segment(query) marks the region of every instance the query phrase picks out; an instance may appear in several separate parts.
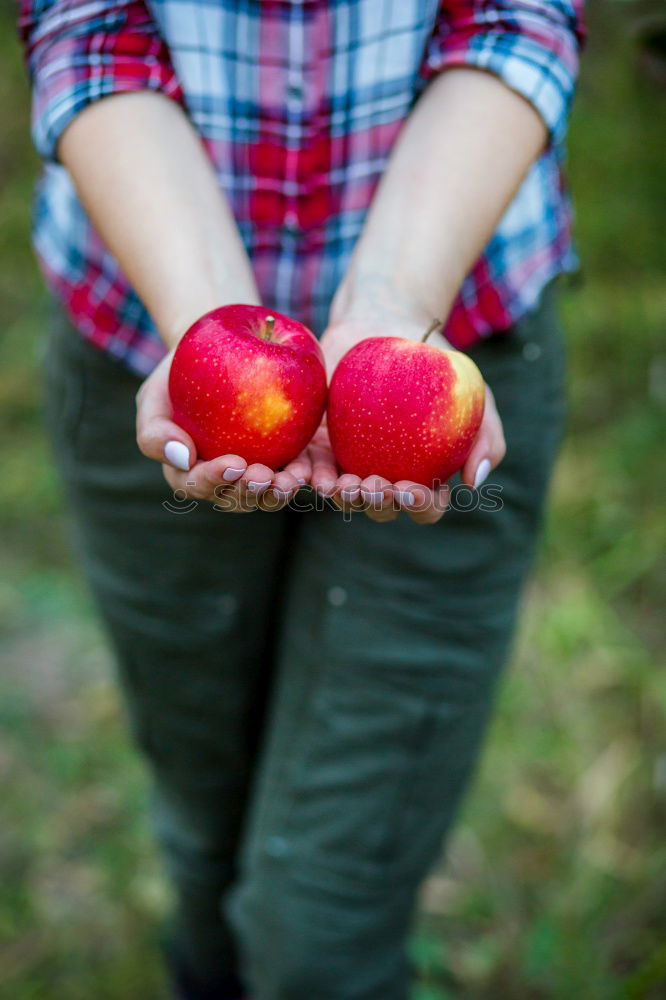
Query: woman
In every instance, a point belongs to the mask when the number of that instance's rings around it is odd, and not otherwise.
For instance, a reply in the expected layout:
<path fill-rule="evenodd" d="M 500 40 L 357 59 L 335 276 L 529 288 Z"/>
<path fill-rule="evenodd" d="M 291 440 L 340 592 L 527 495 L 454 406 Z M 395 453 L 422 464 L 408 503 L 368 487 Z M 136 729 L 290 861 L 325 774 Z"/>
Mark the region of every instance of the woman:
<path fill-rule="evenodd" d="M 47 371 L 50 422 L 82 558 L 115 649 L 133 729 L 154 775 L 156 828 L 179 899 L 168 952 L 175 992 L 180 997 L 270 1000 L 405 1000 L 410 977 L 404 948 L 419 883 L 438 855 L 473 767 L 514 626 L 517 600 L 530 563 L 562 421 L 564 361 L 548 283 L 575 265 L 559 165 L 582 33 L 580 2 L 275 0 L 238 4 L 220 0 L 24 0 L 21 22 L 34 89 L 33 134 L 46 164 L 37 197 L 35 243 L 49 283 L 64 307 L 51 335 Z M 246 463 L 242 454 L 199 461 L 191 438 L 172 421 L 166 385 L 173 349 L 191 322 L 210 309 L 230 302 L 261 303 L 309 324 L 320 338 L 330 373 L 349 346 L 370 335 L 420 336 L 436 316 L 447 318 L 439 343 L 470 351 L 487 382 L 484 422 L 461 474 L 466 499 L 448 507 L 449 489 L 339 474 L 323 429 L 307 451 L 282 471 Z M 306 503 L 303 484 L 331 502 Z"/>

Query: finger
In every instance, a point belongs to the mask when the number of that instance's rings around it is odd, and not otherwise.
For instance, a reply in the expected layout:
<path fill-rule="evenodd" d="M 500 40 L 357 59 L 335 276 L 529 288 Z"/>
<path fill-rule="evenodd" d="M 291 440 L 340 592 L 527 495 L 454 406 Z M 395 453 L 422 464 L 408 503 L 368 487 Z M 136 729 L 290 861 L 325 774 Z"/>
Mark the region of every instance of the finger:
<path fill-rule="evenodd" d="M 247 467 L 243 474 L 233 486 L 236 491 L 235 500 L 238 512 L 251 512 L 258 509 L 260 499 L 271 488 L 275 473 L 268 467 L 260 463 L 254 463 Z"/>
<path fill-rule="evenodd" d="M 309 451 L 312 464 L 311 483 L 314 489 L 323 497 L 331 497 L 336 492 L 338 473 L 334 457 L 330 449 L 319 445 L 311 444 Z"/>
<path fill-rule="evenodd" d="M 419 488 L 418 484 L 412 481 L 404 480 L 393 483 L 393 493 L 396 503 L 404 510 L 408 511 L 415 506 Z"/>
<path fill-rule="evenodd" d="M 492 470 L 502 461 L 506 452 L 506 446 L 501 419 L 500 419 L 492 392 L 486 385 L 486 399 L 483 419 L 473 446 L 461 472 L 462 482 L 473 488 L 479 488 Z"/>
<path fill-rule="evenodd" d="M 226 492 L 231 496 L 230 492 L 246 470 L 248 464 L 240 456 L 233 454 L 228 454 L 212 460 L 198 463 L 183 477 L 186 484 L 194 484 L 193 488 L 200 492 L 199 498 L 213 500 L 218 499 Z"/>
<path fill-rule="evenodd" d="M 375 507 L 379 507 L 383 505 L 387 498 L 392 498 L 392 490 L 390 482 L 386 479 L 376 475 L 366 477 L 361 481 L 360 486 L 361 496 L 366 506 Z"/>
<path fill-rule="evenodd" d="M 168 355 L 142 385 L 136 397 L 136 439 L 139 448 L 144 455 L 160 462 L 166 462 L 175 468 L 185 471 L 190 468 L 196 459 L 196 448 L 190 436 L 171 419 L 171 407 L 168 391 Z"/>
<path fill-rule="evenodd" d="M 256 504 L 245 505 L 244 500 L 244 491 L 238 482 L 247 470 L 247 462 L 238 454 L 228 454 L 204 463 L 200 463 L 185 476 L 186 483 L 194 481 L 196 484 L 195 488 L 201 491 L 200 498 L 213 502 L 218 510 L 235 513 L 242 513 L 255 508 Z"/>
<path fill-rule="evenodd" d="M 269 511 L 273 511 L 281 509 L 288 504 L 298 490 L 300 485 L 297 479 L 285 470 L 283 470 L 274 476 L 272 487 L 263 492 L 259 498 L 258 505 L 262 510 Z"/>
<path fill-rule="evenodd" d="M 409 486 L 408 490 L 414 497 L 414 503 L 404 505 L 404 509 L 412 521 L 421 525 L 437 523 L 444 514 L 449 504 L 450 492 L 448 485 L 434 489 L 430 489 L 419 484 L 404 484 Z"/>
<path fill-rule="evenodd" d="M 225 473 L 229 467 L 218 459 L 207 462 L 199 462 L 186 472 L 164 465 L 165 473 L 168 482 L 176 489 L 183 490 L 186 494 L 194 499 L 216 501 L 226 489 L 232 488 L 234 484 L 225 479 Z M 232 460 L 237 464 L 240 460 L 235 455 Z"/>
<path fill-rule="evenodd" d="M 312 465 L 309 454 L 308 448 L 295 459 L 286 465 L 283 471 L 288 473 L 295 478 L 300 486 L 304 486 L 310 483 L 312 471 Z"/>
<path fill-rule="evenodd" d="M 365 505 L 360 493 L 360 477 L 349 474 L 344 474 L 338 477 L 336 484 L 335 491 L 330 498 L 331 502 L 340 510 L 350 513 L 356 510 L 363 510 Z"/>
<path fill-rule="evenodd" d="M 233 513 L 242 513 L 256 509 L 257 504 L 255 495 L 246 491 L 239 480 L 244 476 L 243 468 L 247 471 L 245 460 L 236 455 L 228 455 L 208 461 L 196 463 L 187 473 L 174 469 L 166 465 L 163 466 L 165 477 L 174 490 L 179 490 L 191 498 L 211 502 L 218 510 Z"/>
<path fill-rule="evenodd" d="M 373 520 L 380 521 L 393 520 L 392 512 L 393 502 L 393 492 L 391 483 L 385 478 L 375 475 L 364 478 L 360 485 L 360 495 L 364 504 L 363 508 L 367 516 Z"/>
<path fill-rule="evenodd" d="M 285 469 L 275 474 L 273 481 L 273 488 L 282 493 L 288 493 L 292 495 L 297 491 L 300 485 L 299 481 L 295 476 Z"/>
<path fill-rule="evenodd" d="M 335 498 L 338 503 L 342 505 L 343 509 L 362 509 L 364 505 L 364 501 L 361 495 L 361 480 L 359 476 L 345 473 L 338 477 Z"/>
<path fill-rule="evenodd" d="M 250 507 L 252 503 L 252 498 L 257 499 L 272 486 L 274 475 L 273 470 L 266 466 L 260 463 L 254 463 L 248 467 L 239 481 L 242 494 Z"/>
<path fill-rule="evenodd" d="M 161 462 L 165 462 L 175 468 L 185 471 L 189 469 L 196 460 L 196 447 L 190 436 L 181 428 L 172 421 L 164 418 L 155 417 L 151 418 L 142 413 L 137 412 L 136 431 L 136 441 L 141 452 L 147 457 Z"/>
<path fill-rule="evenodd" d="M 247 469 L 247 462 L 241 457 L 235 454 L 227 454 L 213 460 L 216 472 L 218 477 L 223 483 L 234 484 L 242 477 Z"/>
<path fill-rule="evenodd" d="M 194 499 L 212 502 L 219 511 L 234 513 L 243 513 L 256 509 L 256 499 L 252 494 L 248 503 L 245 491 L 238 482 L 229 482 L 225 475 L 229 468 L 234 469 L 234 476 L 237 472 L 239 464 L 245 465 L 244 461 L 237 456 L 224 456 L 223 458 L 195 464 L 192 469 L 187 472 L 180 471 L 166 464 L 162 466 L 165 477 L 172 489 Z"/>

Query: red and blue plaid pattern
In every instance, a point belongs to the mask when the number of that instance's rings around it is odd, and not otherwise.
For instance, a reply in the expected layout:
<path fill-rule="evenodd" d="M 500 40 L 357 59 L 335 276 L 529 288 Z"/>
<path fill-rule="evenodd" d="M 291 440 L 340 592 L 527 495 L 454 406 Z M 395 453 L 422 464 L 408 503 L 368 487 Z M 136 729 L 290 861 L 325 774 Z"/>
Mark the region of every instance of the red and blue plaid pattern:
<path fill-rule="evenodd" d="M 558 273 L 576 267 L 570 232 L 570 211 L 559 165 L 583 32 L 581 0 L 490 2 L 486 0 L 56 0 L 22 0 L 20 24 L 34 87 L 33 137 L 46 165 L 37 190 L 34 239 L 45 274 L 83 335 L 142 375 L 149 372 L 165 351 L 149 316 L 88 220 L 66 171 L 55 160 L 56 141 L 71 119 L 87 104 L 116 92 L 157 89 L 183 105 L 203 139 L 239 226 L 266 306 L 293 315 L 320 334 L 325 327 L 331 299 L 341 279 L 399 129 L 429 78 L 449 66 L 474 66 L 494 73 L 533 104 L 548 125 L 552 142 L 529 173 L 484 252 L 464 282 L 448 321 L 447 337 L 462 349 L 492 332 L 504 329 L 537 302 L 542 287 Z"/>

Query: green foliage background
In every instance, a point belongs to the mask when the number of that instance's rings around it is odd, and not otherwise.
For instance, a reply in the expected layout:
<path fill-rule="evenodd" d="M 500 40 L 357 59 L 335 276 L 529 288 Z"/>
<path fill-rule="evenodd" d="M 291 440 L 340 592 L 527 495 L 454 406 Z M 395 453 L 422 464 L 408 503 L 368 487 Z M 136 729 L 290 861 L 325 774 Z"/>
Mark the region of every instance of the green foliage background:
<path fill-rule="evenodd" d="M 571 130 L 569 173 L 577 204 L 582 276 L 562 297 L 571 361 L 569 433 L 558 468 L 538 572 L 526 596 L 523 625 L 482 766 L 446 859 L 425 886 L 412 952 L 422 975 L 414 1000 L 655 1000 L 666 995 L 666 686 L 661 662 L 664 580 L 664 462 L 660 450 L 666 405 L 666 179 L 665 174 L 666 92 L 639 73 L 631 26 L 635 3 L 591 3 L 591 35 Z M 37 165 L 28 137 L 28 95 L 13 26 L 14 6 L 4 0 L 0 6 L 0 441 L 0 511 L 3 533 L 0 570 L 0 780 L 3 790 L 0 829 L 0 994 L 14 1000 L 141 1000 L 165 995 L 154 947 L 157 924 L 169 899 L 145 824 L 145 776 L 127 743 L 105 648 L 68 552 L 61 501 L 40 425 L 38 364 L 46 311 L 43 288 L 29 246 L 29 202 Z"/>

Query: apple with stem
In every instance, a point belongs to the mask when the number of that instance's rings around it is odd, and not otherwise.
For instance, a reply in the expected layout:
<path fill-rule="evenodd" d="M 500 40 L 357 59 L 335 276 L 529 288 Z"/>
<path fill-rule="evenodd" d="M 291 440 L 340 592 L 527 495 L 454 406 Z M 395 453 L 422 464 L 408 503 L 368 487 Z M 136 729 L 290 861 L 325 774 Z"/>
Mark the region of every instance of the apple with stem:
<path fill-rule="evenodd" d="M 175 351 L 169 374 L 169 389 L 174 421 L 192 437 L 200 457 L 207 461 L 225 453 L 241 455 L 248 464 L 261 463 L 276 471 L 295 458 L 308 444 L 321 421 L 326 406 L 326 376 L 323 356 L 316 338 L 305 326 L 282 314 L 259 306 L 235 304 L 221 307 L 202 316 L 184 334 Z"/>
<path fill-rule="evenodd" d="M 483 417 L 485 396 L 484 378 L 469 356 L 457 350 L 444 350 L 428 345 L 427 338 L 442 324 L 435 320 L 420 341 L 391 336 L 367 338 L 354 345 L 342 358 L 335 369 L 329 389 L 327 421 L 333 454 L 343 471 L 362 477 L 377 473 L 391 482 L 408 480 L 430 487 L 443 484 L 462 467 L 470 452 Z"/>

